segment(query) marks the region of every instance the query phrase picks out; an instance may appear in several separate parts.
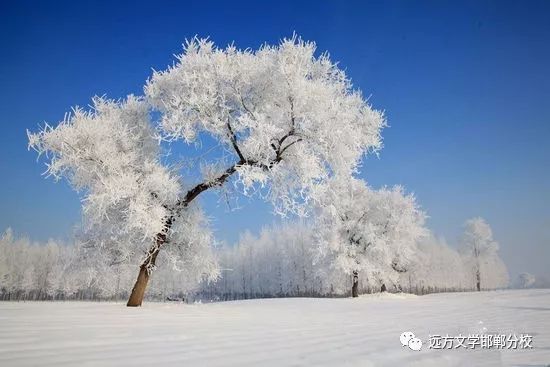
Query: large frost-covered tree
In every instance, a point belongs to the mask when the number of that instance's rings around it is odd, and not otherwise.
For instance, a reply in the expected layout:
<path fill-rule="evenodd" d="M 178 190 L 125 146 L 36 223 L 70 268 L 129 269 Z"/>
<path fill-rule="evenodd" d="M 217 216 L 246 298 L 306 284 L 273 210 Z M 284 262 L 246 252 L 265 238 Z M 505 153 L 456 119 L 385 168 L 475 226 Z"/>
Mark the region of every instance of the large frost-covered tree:
<path fill-rule="evenodd" d="M 425 214 L 419 209 L 414 196 L 405 194 L 401 187 L 385 188 L 374 190 L 368 187 L 365 182 L 354 178 L 339 176 L 318 190 L 321 209 L 318 218 L 320 254 L 332 257 L 333 265 L 352 277 L 352 296 L 357 298 L 359 273 L 363 272 L 370 276 L 396 281 L 399 273 L 406 271 L 406 266 L 415 252 L 417 239 L 427 233 L 424 226 Z"/>
<path fill-rule="evenodd" d="M 95 246 L 108 253 L 111 261 L 122 262 L 139 257 L 139 274 L 127 306 L 140 306 L 146 287 L 160 251 L 168 255 L 176 267 L 191 267 L 211 277 L 216 276 L 216 267 L 208 248 L 212 239 L 204 217 L 194 201 L 204 191 L 221 186 L 231 180 L 238 191 L 245 194 L 257 194 L 273 204 L 277 212 L 303 214 L 315 188 L 334 174 L 352 174 L 364 153 L 381 148 L 381 130 L 385 124 L 383 115 L 370 107 L 359 91 L 355 90 L 343 71 L 325 54 L 317 56 L 315 44 L 293 37 L 275 46 L 265 45 L 257 50 L 240 50 L 233 46 L 222 49 L 205 39 L 194 39 L 189 42 L 175 64 L 164 71 L 155 72 L 146 85 L 144 98 L 131 96 L 121 102 L 95 97 L 91 111 L 76 108 L 56 127 L 47 126 L 37 133 L 29 133 L 30 146 L 48 157 L 48 173 L 57 178 L 64 177 L 83 195 L 83 210 L 88 230 Z M 206 136 L 214 139 L 223 152 L 204 163 L 201 177 L 195 184 L 191 176 L 184 181 L 181 174 L 163 162 L 157 140 L 180 141 L 200 147 Z"/>
<path fill-rule="evenodd" d="M 462 238 L 462 250 L 474 274 L 476 288 L 479 292 L 481 288 L 482 270 L 487 267 L 489 271 L 494 271 L 494 266 L 483 266 L 491 263 L 500 262 L 497 254 L 498 244 L 493 238 L 492 230 L 488 223 L 481 217 L 476 217 L 466 221 L 464 227 L 464 232 Z"/>

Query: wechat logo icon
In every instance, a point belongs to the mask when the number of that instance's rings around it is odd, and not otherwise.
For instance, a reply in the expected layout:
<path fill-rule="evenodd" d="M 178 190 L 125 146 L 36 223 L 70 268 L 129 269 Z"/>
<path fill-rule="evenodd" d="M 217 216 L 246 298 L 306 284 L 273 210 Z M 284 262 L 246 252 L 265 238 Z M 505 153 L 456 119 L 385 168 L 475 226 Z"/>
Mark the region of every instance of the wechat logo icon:
<path fill-rule="evenodd" d="M 413 333 L 409 331 L 407 332 L 403 332 L 400 336 L 400 341 L 403 347 L 408 346 L 411 350 L 416 351 L 420 351 L 422 347 L 422 341 L 418 338 L 415 337 L 414 333 Z"/>

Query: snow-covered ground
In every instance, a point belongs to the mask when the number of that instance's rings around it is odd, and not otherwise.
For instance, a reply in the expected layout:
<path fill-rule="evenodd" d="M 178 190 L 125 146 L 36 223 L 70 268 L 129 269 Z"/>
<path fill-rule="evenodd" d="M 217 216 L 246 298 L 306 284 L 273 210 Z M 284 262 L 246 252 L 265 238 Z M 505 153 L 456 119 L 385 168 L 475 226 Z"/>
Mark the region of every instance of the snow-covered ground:
<path fill-rule="evenodd" d="M 319 299 L 299 298 L 254 300 L 195 305 L 158 303 L 147 303 L 141 308 L 126 308 L 123 304 L 74 302 L 0 302 L 0 366 L 185 366 L 466 366 L 545 366 L 550 364 L 550 290 L 526 290 L 471 293 L 437 294 L 419 297 L 410 295 L 374 295 L 351 299 Z M 529 334 L 533 336 L 533 350 L 428 349 L 429 334 L 481 334 Z M 400 345 L 399 336 L 403 331 L 411 331 L 425 343 L 422 350 L 417 352 Z"/>

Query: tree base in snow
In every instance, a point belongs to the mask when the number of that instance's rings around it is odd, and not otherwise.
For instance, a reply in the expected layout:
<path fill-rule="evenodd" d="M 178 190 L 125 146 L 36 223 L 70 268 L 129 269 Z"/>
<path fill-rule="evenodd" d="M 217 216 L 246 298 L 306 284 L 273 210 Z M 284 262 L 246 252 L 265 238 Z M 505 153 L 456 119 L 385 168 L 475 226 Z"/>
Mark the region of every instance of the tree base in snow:
<path fill-rule="evenodd" d="M 137 307 L 141 306 L 150 275 L 149 275 L 145 266 L 141 266 L 139 274 L 135 284 L 132 290 L 131 294 L 127 303 L 127 307 Z"/>

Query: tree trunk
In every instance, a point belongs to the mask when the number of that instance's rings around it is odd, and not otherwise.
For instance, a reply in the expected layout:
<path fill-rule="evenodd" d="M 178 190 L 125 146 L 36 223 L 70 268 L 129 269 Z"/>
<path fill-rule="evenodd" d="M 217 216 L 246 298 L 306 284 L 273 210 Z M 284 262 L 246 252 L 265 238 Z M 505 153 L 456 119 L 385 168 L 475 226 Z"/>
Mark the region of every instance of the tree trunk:
<path fill-rule="evenodd" d="M 353 271 L 353 275 L 352 292 L 352 297 L 358 297 L 358 271 Z"/>
<path fill-rule="evenodd" d="M 476 283 L 477 291 L 481 291 L 480 284 L 480 272 L 481 271 L 477 270 L 476 275 Z"/>
<path fill-rule="evenodd" d="M 150 276 L 147 270 L 146 266 L 142 265 L 139 272 L 136 282 L 133 288 L 127 304 L 128 307 L 136 307 L 141 306 L 149 279 Z"/>
<path fill-rule="evenodd" d="M 381 292 L 386 292 L 387 290 L 386 285 L 383 283 L 381 287 Z"/>
<path fill-rule="evenodd" d="M 157 257 L 161 247 L 166 241 L 166 235 L 164 234 L 157 235 L 156 245 L 150 249 L 147 257 L 141 265 L 138 277 L 130 295 L 127 305 L 129 307 L 136 307 L 141 306 L 144 296 L 145 292 L 150 276 L 150 272 L 154 269 Z M 171 217 L 167 223 L 170 227 L 172 223 L 172 218 Z"/>

